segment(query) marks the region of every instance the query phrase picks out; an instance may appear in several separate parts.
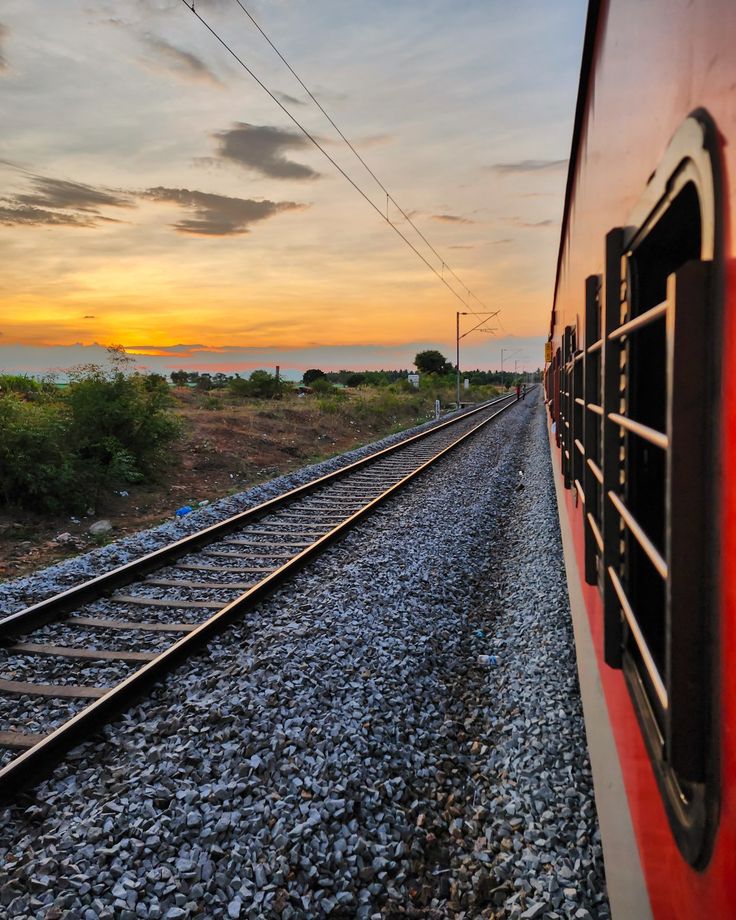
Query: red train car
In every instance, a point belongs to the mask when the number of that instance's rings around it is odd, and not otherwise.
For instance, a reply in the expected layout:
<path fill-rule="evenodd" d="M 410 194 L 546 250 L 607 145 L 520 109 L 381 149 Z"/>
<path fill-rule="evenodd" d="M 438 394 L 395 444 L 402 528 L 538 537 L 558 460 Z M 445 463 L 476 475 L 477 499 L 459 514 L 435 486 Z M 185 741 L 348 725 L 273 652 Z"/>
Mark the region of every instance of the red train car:
<path fill-rule="evenodd" d="M 624 920 L 736 917 L 736 574 L 728 564 L 736 555 L 736 233 L 732 220 L 736 179 L 736 1 L 724 0 L 606 0 L 590 2 L 561 237 L 545 381 L 580 675 L 613 913 Z"/>

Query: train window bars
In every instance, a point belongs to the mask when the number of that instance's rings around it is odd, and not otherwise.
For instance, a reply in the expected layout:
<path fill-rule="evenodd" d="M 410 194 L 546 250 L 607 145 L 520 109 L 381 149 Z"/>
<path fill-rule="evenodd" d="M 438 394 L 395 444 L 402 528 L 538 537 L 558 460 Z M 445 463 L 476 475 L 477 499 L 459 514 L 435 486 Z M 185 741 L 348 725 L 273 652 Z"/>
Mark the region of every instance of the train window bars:
<path fill-rule="evenodd" d="M 585 581 L 590 584 L 598 584 L 601 576 L 600 560 L 603 552 L 602 517 L 603 476 L 601 465 L 602 424 L 601 371 L 602 342 L 601 335 L 601 275 L 592 275 L 585 280 L 585 341 L 584 346 L 583 393 L 579 403 L 582 415 L 583 449 L 583 486 L 585 499 L 584 514 L 585 549 Z"/>
<path fill-rule="evenodd" d="M 559 383 L 560 391 L 560 400 L 558 428 L 561 450 L 561 461 L 562 474 L 565 488 L 570 488 L 573 479 L 574 449 L 573 409 L 574 403 L 574 374 L 573 369 L 576 350 L 576 331 L 574 327 L 568 326 L 564 329 Z"/>
<path fill-rule="evenodd" d="M 606 238 L 606 270 L 601 334 L 586 332 L 586 356 L 592 355 L 586 391 L 586 520 L 590 536 L 590 560 L 586 533 L 586 579 L 602 581 L 604 614 L 604 653 L 607 663 L 624 670 L 677 842 L 685 858 L 697 867 L 705 864 L 715 822 L 717 779 L 713 695 L 716 618 L 718 438 L 711 419 L 717 419 L 720 233 L 717 133 L 706 113 L 690 117 L 675 136 L 636 211 L 630 227 L 611 231 Z M 586 290 L 586 321 L 595 311 L 595 281 L 589 278 Z M 597 355 L 601 355 L 602 398 L 594 389 Z"/>

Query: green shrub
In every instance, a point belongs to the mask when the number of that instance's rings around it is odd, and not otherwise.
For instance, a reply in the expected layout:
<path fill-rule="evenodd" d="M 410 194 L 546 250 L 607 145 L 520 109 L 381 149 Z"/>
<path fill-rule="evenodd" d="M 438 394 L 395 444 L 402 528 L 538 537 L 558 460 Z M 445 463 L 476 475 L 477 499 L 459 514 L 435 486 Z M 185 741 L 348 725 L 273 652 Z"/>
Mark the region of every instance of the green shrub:
<path fill-rule="evenodd" d="M 317 404 L 319 410 L 327 414 L 337 414 L 341 411 L 343 403 L 343 399 L 334 395 L 330 396 L 325 396 L 318 399 Z"/>
<path fill-rule="evenodd" d="M 4 394 L 11 393 L 20 393 L 25 394 L 33 392 L 38 392 L 40 389 L 40 384 L 34 379 L 22 375 L 0 374 L 0 392 Z"/>
<path fill-rule="evenodd" d="M 234 378 L 230 379 L 228 386 L 233 395 L 258 398 L 280 398 L 286 387 L 285 383 L 265 370 L 254 370 L 248 379 Z"/>
<path fill-rule="evenodd" d="M 23 401 L 15 395 L 0 396 L 0 484 L 0 498 L 3 504 L 56 512 L 76 505 L 79 492 L 76 463 L 68 433 L 68 417 L 60 404 L 41 404 Z"/>
<path fill-rule="evenodd" d="M 0 396 L 0 504 L 53 511 L 77 509 L 95 503 L 101 489 L 138 481 L 157 472 L 166 460 L 165 448 L 179 433 L 179 422 L 167 411 L 170 401 L 167 382 L 160 376 L 126 375 L 119 370 L 107 378 L 99 368 L 90 368 L 76 376 L 66 392 L 42 401 L 29 400 L 16 393 Z"/>
<path fill-rule="evenodd" d="M 90 489 L 96 492 L 103 486 L 137 481 L 156 472 L 165 459 L 165 448 L 179 433 L 178 421 L 166 411 L 170 404 L 168 388 L 164 380 L 137 375 L 127 376 L 117 372 L 110 380 L 100 375 L 89 376 L 72 384 L 66 397 L 70 418 L 70 433 L 79 462 L 81 475 Z"/>
<path fill-rule="evenodd" d="M 310 385 L 313 391 L 314 392 L 321 395 L 329 395 L 337 393 L 335 386 L 324 376 L 312 380 Z"/>
<path fill-rule="evenodd" d="M 228 387 L 233 396 L 246 397 L 250 395 L 250 385 L 248 380 L 240 377 L 236 377 L 229 380 Z"/>

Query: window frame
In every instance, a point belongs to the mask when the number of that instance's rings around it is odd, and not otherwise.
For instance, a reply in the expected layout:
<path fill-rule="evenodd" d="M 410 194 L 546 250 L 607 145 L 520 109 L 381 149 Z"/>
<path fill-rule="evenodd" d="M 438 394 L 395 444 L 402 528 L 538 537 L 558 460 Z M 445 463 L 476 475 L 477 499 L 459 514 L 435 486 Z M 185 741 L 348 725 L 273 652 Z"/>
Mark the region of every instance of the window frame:
<path fill-rule="evenodd" d="M 719 791 L 718 670 L 719 484 L 720 350 L 723 304 L 722 186 L 718 132 L 708 113 L 698 109 L 679 128 L 626 227 L 607 234 L 602 327 L 602 531 L 603 547 L 586 538 L 586 580 L 600 579 L 604 613 L 604 657 L 608 665 L 623 670 L 676 841 L 685 859 L 697 869 L 707 865 L 717 824 Z M 666 218 L 671 206 L 691 183 L 697 193 L 700 216 L 700 259 L 683 265 L 668 278 L 665 302 L 637 315 L 632 267 L 640 249 Z M 628 417 L 628 347 L 625 343 L 648 323 L 665 318 L 666 431 L 658 433 Z M 641 436 L 666 451 L 664 522 L 665 544 L 661 554 L 625 506 L 629 441 Z M 627 596 L 628 541 L 635 539 L 664 580 L 664 670 L 660 674 Z M 594 281 L 586 280 L 586 328 Z M 694 531 L 702 536 L 695 548 L 690 537 Z M 585 437 L 586 447 L 596 435 L 594 431 Z M 704 403 L 714 411 L 698 411 Z M 595 427 L 586 411 L 587 427 Z"/>

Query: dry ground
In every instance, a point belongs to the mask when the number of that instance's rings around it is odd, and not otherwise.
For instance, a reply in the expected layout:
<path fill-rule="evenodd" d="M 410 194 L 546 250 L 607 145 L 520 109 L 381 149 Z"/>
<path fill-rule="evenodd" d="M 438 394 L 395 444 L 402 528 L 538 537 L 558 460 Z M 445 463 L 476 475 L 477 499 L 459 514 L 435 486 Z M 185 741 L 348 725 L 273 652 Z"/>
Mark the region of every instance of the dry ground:
<path fill-rule="evenodd" d="M 434 396 L 387 397 L 379 392 L 355 392 L 341 399 L 290 396 L 278 401 L 234 400 L 222 391 L 202 395 L 191 391 L 177 390 L 175 411 L 183 420 L 183 436 L 171 451 L 171 463 L 159 482 L 127 486 L 128 496 L 111 493 L 89 515 L 76 518 L 7 511 L 0 512 L 0 581 L 16 577 L 94 547 L 100 539 L 91 537 L 87 531 L 92 523 L 103 518 L 110 521 L 114 528 L 105 541 L 151 526 L 172 517 L 177 508 L 205 500 L 212 500 L 377 439 L 389 433 L 427 420 Z M 70 533 L 72 542 L 57 542 L 57 536 Z"/>

